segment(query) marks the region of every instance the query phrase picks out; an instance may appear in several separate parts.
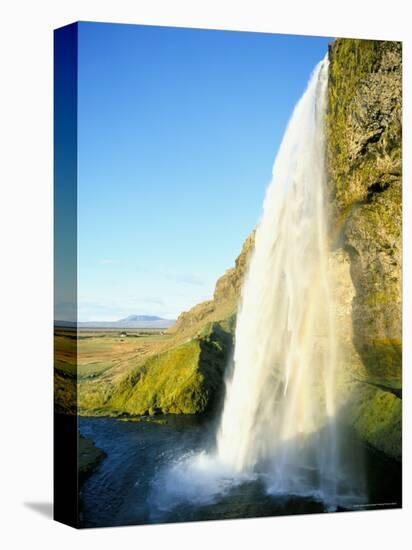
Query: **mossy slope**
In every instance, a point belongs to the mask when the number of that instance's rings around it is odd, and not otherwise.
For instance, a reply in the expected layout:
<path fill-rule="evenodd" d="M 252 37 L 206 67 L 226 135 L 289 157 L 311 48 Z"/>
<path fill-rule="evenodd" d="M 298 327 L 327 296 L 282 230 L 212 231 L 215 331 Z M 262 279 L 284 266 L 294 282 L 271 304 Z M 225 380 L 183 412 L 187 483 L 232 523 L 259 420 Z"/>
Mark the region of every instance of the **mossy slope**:
<path fill-rule="evenodd" d="M 230 356 L 232 337 L 223 324 L 211 323 L 204 327 L 202 331 L 193 338 L 165 352 L 151 356 L 144 362 L 130 370 L 105 401 L 95 411 L 88 409 L 86 413 L 111 414 L 151 415 L 158 414 L 195 414 L 207 412 L 216 404 L 221 394 L 224 371 Z"/>

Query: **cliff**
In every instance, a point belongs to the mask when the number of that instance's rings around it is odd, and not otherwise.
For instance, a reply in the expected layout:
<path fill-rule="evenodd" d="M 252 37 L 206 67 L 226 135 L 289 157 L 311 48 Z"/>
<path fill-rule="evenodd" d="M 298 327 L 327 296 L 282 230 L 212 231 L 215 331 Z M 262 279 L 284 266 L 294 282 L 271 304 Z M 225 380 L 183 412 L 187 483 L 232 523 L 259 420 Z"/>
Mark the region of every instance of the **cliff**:
<path fill-rule="evenodd" d="M 330 67 L 328 90 L 327 140 L 328 202 L 330 209 L 330 267 L 334 280 L 339 347 L 338 376 L 341 418 L 354 428 L 363 440 L 392 457 L 400 459 L 402 450 L 401 424 L 402 402 L 401 286 L 401 213 L 402 208 L 401 119 L 401 45 L 395 42 L 337 39 L 329 48 Z M 181 314 L 162 340 L 148 347 L 142 355 L 131 356 L 124 368 L 115 367 L 96 378 L 86 379 L 79 387 L 79 412 L 89 414 L 137 414 L 175 413 L 194 414 L 210 411 L 222 396 L 224 373 L 230 357 L 238 303 L 254 240 L 253 232 L 246 241 L 235 263 L 217 282 L 212 300 L 204 302 Z"/>
<path fill-rule="evenodd" d="M 136 415 L 175 414 L 194 414 L 208 412 L 217 404 L 223 388 L 223 379 L 226 366 L 229 360 L 232 343 L 232 337 L 225 323 L 207 323 L 195 337 L 187 340 L 183 343 L 161 353 L 153 355 L 146 361 L 131 369 L 115 389 L 106 405 L 112 412 L 125 413 Z"/>
<path fill-rule="evenodd" d="M 330 65 L 328 93 L 327 142 L 328 197 L 331 213 L 330 219 L 331 267 L 336 283 L 337 326 L 340 346 L 339 387 L 342 417 L 369 443 L 392 457 L 401 458 L 402 369 L 401 320 L 401 213 L 402 206 L 401 179 L 402 166 L 401 157 L 401 44 L 394 42 L 338 39 L 329 46 Z M 208 322 L 231 318 L 232 333 L 242 281 L 254 240 L 253 233 L 246 241 L 234 267 L 226 272 L 217 282 L 213 300 L 198 305 L 181 315 L 169 332 L 178 335 L 192 336 Z"/>
<path fill-rule="evenodd" d="M 350 277 L 346 286 L 346 295 L 353 293 L 349 310 L 352 326 L 352 359 L 344 366 L 350 379 L 356 383 L 351 386 L 346 412 L 350 421 L 362 437 L 378 448 L 395 457 L 401 456 L 401 398 L 402 376 L 401 312 L 402 242 L 401 232 L 402 204 L 401 120 L 402 112 L 401 81 L 402 73 L 401 44 L 396 42 L 338 39 L 329 48 L 330 67 L 328 92 L 329 102 L 327 129 L 329 184 L 329 199 L 332 207 L 331 232 L 332 247 L 342 252 L 341 259 L 349 263 Z"/>
<path fill-rule="evenodd" d="M 217 281 L 214 292 L 213 299 L 196 305 L 187 312 L 183 312 L 178 318 L 176 322 L 168 331 L 170 334 L 179 335 L 193 335 L 208 322 L 219 321 L 233 317 L 236 313 L 242 285 L 243 278 L 247 268 L 248 260 L 253 249 L 255 230 L 249 236 L 244 243 L 241 251 L 235 262 L 235 266 L 227 270 Z"/>
<path fill-rule="evenodd" d="M 110 369 L 103 375 L 81 381 L 78 385 L 78 409 L 80 414 L 95 415 L 113 415 L 196 414 L 212 411 L 220 402 L 224 386 L 224 375 L 231 356 L 236 313 L 243 278 L 246 271 L 248 259 L 253 248 L 254 231 L 245 242 L 233 268 L 228 269 L 216 284 L 213 299 L 199 304 L 180 315 L 174 326 L 169 329 L 161 341 L 148 346 L 147 357 L 134 359 L 126 367 L 126 372 L 116 373 L 116 369 Z"/>

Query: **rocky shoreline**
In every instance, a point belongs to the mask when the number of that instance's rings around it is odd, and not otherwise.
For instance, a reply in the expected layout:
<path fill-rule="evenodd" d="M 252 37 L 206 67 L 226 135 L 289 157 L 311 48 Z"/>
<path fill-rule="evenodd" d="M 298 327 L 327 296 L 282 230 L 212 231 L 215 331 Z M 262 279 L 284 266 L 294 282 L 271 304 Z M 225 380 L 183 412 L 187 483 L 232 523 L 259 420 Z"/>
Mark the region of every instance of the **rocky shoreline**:
<path fill-rule="evenodd" d="M 102 449 L 98 448 L 92 440 L 83 436 L 84 435 L 79 434 L 78 443 L 78 465 L 79 481 L 80 485 L 98 468 L 107 455 Z"/>

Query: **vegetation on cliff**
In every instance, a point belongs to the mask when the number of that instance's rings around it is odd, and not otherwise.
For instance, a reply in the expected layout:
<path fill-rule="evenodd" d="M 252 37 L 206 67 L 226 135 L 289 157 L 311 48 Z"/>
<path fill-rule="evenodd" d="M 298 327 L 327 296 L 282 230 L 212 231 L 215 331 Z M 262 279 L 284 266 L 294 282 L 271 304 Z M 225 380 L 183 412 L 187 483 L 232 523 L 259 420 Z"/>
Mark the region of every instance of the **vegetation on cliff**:
<path fill-rule="evenodd" d="M 233 341 L 236 313 L 243 278 L 246 271 L 248 259 L 253 248 L 254 231 L 245 242 L 233 268 L 229 269 L 217 282 L 212 300 L 197 305 L 180 315 L 175 325 L 164 334 L 157 333 L 139 338 L 122 340 L 117 334 L 88 335 L 79 340 L 77 359 L 77 409 L 80 414 L 93 415 L 150 415 L 159 413 L 194 414 L 210 411 L 218 403 L 223 391 L 224 372 L 228 364 Z M 70 357 L 66 357 L 65 348 L 71 344 L 70 335 L 57 333 L 55 339 L 59 351 L 56 363 L 55 378 L 59 390 L 57 399 L 66 410 L 76 401 L 73 387 L 72 366 Z"/>
<path fill-rule="evenodd" d="M 231 349 L 232 339 L 230 334 L 220 323 L 210 323 L 196 337 L 170 350 L 151 357 L 145 362 L 131 370 L 114 391 L 107 404 L 107 408 L 137 415 L 151 415 L 159 413 L 186 414 L 202 413 L 210 409 L 216 402 L 221 393 L 224 373 Z"/>
<path fill-rule="evenodd" d="M 401 120 L 401 44 L 394 42 L 338 39 L 330 45 L 327 133 L 328 197 L 332 210 L 330 223 L 331 267 L 337 279 L 336 297 L 342 359 L 340 363 L 340 389 L 346 401 L 342 414 L 364 440 L 393 457 L 401 457 L 402 367 L 401 323 L 401 218 L 402 209 Z M 58 342 L 55 383 L 60 410 L 71 413 L 76 405 L 81 414 L 152 415 L 159 413 L 196 414 L 211 410 L 222 396 L 224 373 L 231 354 L 236 315 L 242 284 L 254 242 L 253 232 L 246 241 L 236 262 L 217 282 L 213 299 L 197 305 L 180 315 L 176 323 L 163 335 L 154 335 L 123 341 L 117 337 L 79 341 L 78 356 L 73 360 L 72 340 L 64 334 Z"/>
<path fill-rule="evenodd" d="M 222 393 L 224 372 L 230 358 L 232 343 L 231 328 L 234 320 L 230 318 L 220 323 L 208 323 L 192 337 L 178 343 L 173 338 L 155 335 L 145 338 L 141 348 L 137 348 L 135 342 L 128 343 L 129 347 L 124 348 L 127 359 L 123 362 L 119 360 L 118 338 L 112 336 L 92 337 L 88 340 L 88 346 L 100 345 L 97 349 L 102 350 L 102 340 L 107 340 L 107 346 L 111 347 L 114 365 L 106 372 L 90 377 L 78 377 L 78 412 L 83 415 L 104 415 L 117 416 L 126 415 L 187 414 L 197 414 L 209 411 L 218 403 Z M 78 369 L 82 374 L 82 365 Z"/>
<path fill-rule="evenodd" d="M 240 297 L 243 278 L 246 272 L 249 258 L 253 250 L 255 231 L 253 231 L 246 240 L 243 245 L 241 252 L 235 262 L 235 266 L 227 270 L 222 277 L 219 278 L 216 284 L 213 299 L 196 305 L 187 312 L 183 312 L 178 318 L 176 322 L 167 332 L 177 337 L 186 337 L 194 334 L 203 327 L 206 323 L 225 320 L 232 319 L 232 328 L 234 328 L 233 320 L 236 313 Z"/>
<path fill-rule="evenodd" d="M 401 118 L 402 114 L 401 80 L 402 64 L 400 42 L 338 39 L 330 45 L 329 107 L 327 133 L 330 201 L 333 207 L 331 233 L 334 247 L 342 247 L 349 253 L 351 276 L 355 291 L 352 304 L 353 343 L 361 359 L 362 365 L 346 365 L 359 384 L 351 391 L 348 413 L 351 422 L 362 436 L 373 445 L 398 458 L 401 453 L 401 379 L 402 365 L 401 326 L 401 230 L 402 208 Z"/>

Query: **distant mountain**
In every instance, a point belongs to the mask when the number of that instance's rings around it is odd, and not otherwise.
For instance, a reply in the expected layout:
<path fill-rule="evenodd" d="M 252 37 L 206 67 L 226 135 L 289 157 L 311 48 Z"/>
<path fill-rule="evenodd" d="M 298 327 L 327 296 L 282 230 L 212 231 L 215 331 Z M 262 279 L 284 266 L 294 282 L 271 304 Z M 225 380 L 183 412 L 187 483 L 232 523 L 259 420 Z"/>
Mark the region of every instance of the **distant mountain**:
<path fill-rule="evenodd" d="M 159 329 L 171 327 L 175 322 L 175 320 L 165 319 L 161 317 L 149 315 L 129 315 L 128 317 L 115 321 L 100 321 L 78 322 L 77 325 L 78 328 L 115 328 L 124 329 L 128 328 L 147 329 Z M 76 328 L 76 322 L 62 321 L 56 320 L 54 324 L 58 327 L 67 328 Z"/>
<path fill-rule="evenodd" d="M 163 321 L 166 319 L 157 316 L 147 315 L 130 315 L 127 317 L 119 320 L 118 323 L 129 322 L 154 321 Z"/>

